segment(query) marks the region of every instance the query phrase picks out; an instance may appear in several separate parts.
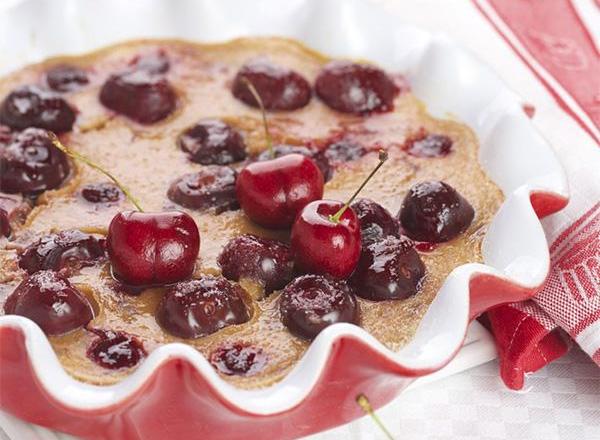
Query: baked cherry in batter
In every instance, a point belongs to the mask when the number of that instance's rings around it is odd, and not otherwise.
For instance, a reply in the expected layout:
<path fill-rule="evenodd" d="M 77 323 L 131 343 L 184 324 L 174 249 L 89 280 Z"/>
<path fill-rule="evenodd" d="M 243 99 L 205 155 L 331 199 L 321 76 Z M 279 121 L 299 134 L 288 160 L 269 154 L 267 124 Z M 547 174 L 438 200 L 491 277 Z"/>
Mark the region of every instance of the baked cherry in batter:
<path fill-rule="evenodd" d="M 405 234 L 414 240 L 418 241 L 436 243 L 449 241 L 467 229 L 474 217 L 474 210 L 467 200 L 458 193 L 453 187 L 442 181 L 424 181 L 416 184 L 410 188 L 403 201 L 398 216 L 400 223 Z"/>
<path fill-rule="evenodd" d="M 245 79 L 254 85 L 263 102 L 264 106 L 267 110 L 293 110 L 301 108 L 308 104 L 312 94 L 310 85 L 306 79 L 296 72 L 281 66 L 275 65 L 265 59 L 257 59 L 249 62 L 240 68 L 233 81 L 232 92 L 236 98 L 253 107 L 257 107 L 261 105 L 247 86 Z"/>
<path fill-rule="evenodd" d="M 91 203 L 98 204 L 111 205 L 115 204 L 124 198 L 124 194 L 115 184 L 108 182 L 101 182 L 97 183 L 91 183 L 83 186 L 80 192 L 82 197 L 87 201 Z"/>
<path fill-rule="evenodd" d="M 0 237 L 10 235 L 14 225 L 21 224 L 25 221 L 32 208 L 31 203 L 24 197 L 18 194 L 8 194 L 0 193 Z"/>
<path fill-rule="evenodd" d="M 334 279 L 320 275 L 311 274 L 298 277 L 288 284 L 282 292 L 280 300 L 280 312 L 283 324 L 294 334 L 306 339 L 313 339 L 325 328 L 330 325 L 342 322 L 358 324 L 358 305 L 356 299 L 345 281 Z"/>
<path fill-rule="evenodd" d="M 292 279 L 294 266 L 292 255 L 289 246 L 282 242 L 250 234 L 246 234 L 235 237 L 226 244 L 218 258 L 218 263 L 221 268 L 223 276 L 231 280 L 250 279 L 260 283 L 267 294 L 282 288 Z"/>
<path fill-rule="evenodd" d="M 239 132 L 234 129 L 220 120 L 208 119 L 199 122 L 186 130 L 178 137 L 177 142 L 178 146 L 184 151 L 188 153 L 189 159 L 193 162 L 205 165 L 226 165 L 246 159 L 246 147 L 243 139 Z"/>
<path fill-rule="evenodd" d="M 92 265 L 106 256 L 104 240 L 78 230 L 68 230 L 53 234 L 49 234 L 27 247 L 18 259 L 19 266 L 30 274 L 42 270 L 48 270 L 59 271 L 65 269 L 69 272 L 83 267 Z"/>
<path fill-rule="evenodd" d="M 52 131 L 56 133 L 66 132 L 71 130 L 76 117 L 74 109 L 58 94 L 49 90 L 44 90 L 36 86 L 29 85 L 20 87 L 11 92 L 4 100 L 0 106 L 0 122 L 15 130 L 23 130 L 29 127 L 36 127 Z"/>
<path fill-rule="evenodd" d="M 369 300 L 378 301 L 398 299 L 405 299 L 417 293 L 420 282 L 425 273 L 425 267 L 414 247 L 413 242 L 406 237 L 388 236 L 363 248 L 359 262 L 350 280 L 350 284 L 357 295 Z"/>
<path fill-rule="evenodd" d="M 11 193 L 21 193 L 25 195 L 37 195 L 47 190 L 59 187 L 69 174 L 70 170 L 69 162 L 66 155 L 53 145 L 52 139 L 47 131 L 37 128 L 28 128 L 14 136 L 11 143 L 0 151 L 0 191 Z"/>
<path fill-rule="evenodd" d="M 11 227 L 7 211 L 5 209 L 1 208 L 0 209 L 0 237 L 4 236 L 7 237 L 10 235 L 11 231 Z"/>
<path fill-rule="evenodd" d="M 337 166 L 350 161 L 356 160 L 367 154 L 369 150 L 356 141 L 344 138 L 343 139 L 335 141 L 331 143 L 318 154 L 323 157 L 333 166 Z"/>
<path fill-rule="evenodd" d="M 111 369 L 131 368 L 135 366 L 148 355 L 147 354 L 141 342 L 135 337 L 124 332 L 118 332 L 107 330 L 91 329 L 89 330 L 98 336 L 91 344 L 88 348 L 86 354 L 92 361 L 104 368 Z"/>
<path fill-rule="evenodd" d="M 357 216 L 359 221 L 361 232 L 361 240 L 363 249 L 372 243 L 380 241 L 388 236 L 399 236 L 399 226 L 397 222 L 387 209 L 372 200 L 363 198 L 356 201 L 350 206 Z"/>
<path fill-rule="evenodd" d="M 241 342 L 229 343 L 217 348 L 210 356 L 210 362 L 217 371 L 225 375 L 250 376 L 257 374 L 264 369 L 268 361 L 268 355 L 260 348 L 250 344 Z"/>
<path fill-rule="evenodd" d="M 333 109 L 341 112 L 362 115 L 374 112 L 386 112 L 393 109 L 393 102 L 399 90 L 392 79 L 382 70 L 374 66 L 343 61 L 332 61 L 323 67 L 315 82 L 315 90 L 318 97 L 327 105 Z"/>
<path fill-rule="evenodd" d="M 452 139 L 445 135 L 437 134 L 420 133 L 416 138 L 408 140 L 404 146 L 405 151 L 412 156 L 428 158 L 442 157 L 446 156 L 451 152 L 453 144 Z"/>
<path fill-rule="evenodd" d="M 89 83 L 89 79 L 86 71 L 78 67 L 69 65 L 56 65 L 46 72 L 46 82 L 49 88 L 60 93 L 71 92 L 80 89 Z"/>
<path fill-rule="evenodd" d="M 224 278 L 202 275 L 199 279 L 190 280 L 178 283 L 170 287 L 164 295 L 158 307 L 156 314 L 156 319 L 163 329 L 173 335 L 183 338 L 196 338 L 208 335 L 228 326 L 243 323 L 250 319 L 250 314 L 244 301 L 245 292 L 239 285 L 232 283 Z"/>
<path fill-rule="evenodd" d="M 52 271 L 44 270 L 35 273 L 24 279 L 7 299 L 4 308 L 5 313 L 27 317 L 37 323 L 46 334 L 51 335 L 63 334 L 86 325 L 94 316 L 93 310 L 88 300 L 65 278 Z"/>

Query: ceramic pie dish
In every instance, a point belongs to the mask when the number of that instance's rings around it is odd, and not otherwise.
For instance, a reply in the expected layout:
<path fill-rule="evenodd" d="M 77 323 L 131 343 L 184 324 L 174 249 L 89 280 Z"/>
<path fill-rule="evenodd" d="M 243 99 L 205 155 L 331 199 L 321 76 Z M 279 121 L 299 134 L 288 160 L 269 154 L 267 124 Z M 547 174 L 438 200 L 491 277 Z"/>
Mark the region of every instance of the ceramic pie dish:
<path fill-rule="evenodd" d="M 442 37 L 428 35 L 411 28 L 397 28 L 388 35 L 355 35 L 352 20 L 359 17 L 390 24 L 383 15 L 363 11 L 360 2 L 346 7 L 341 24 L 332 19 L 320 24 L 323 16 L 330 16 L 327 3 L 282 11 L 296 24 L 281 32 L 333 55 L 375 60 L 388 69 L 405 73 L 415 94 L 426 103 L 433 114 L 450 113 L 466 123 L 480 136 L 480 161 L 489 176 L 501 187 L 507 199 L 490 226 L 483 245 L 484 264 L 471 264 L 458 267 L 447 278 L 409 344 L 394 354 L 361 329 L 340 323 L 321 332 L 292 372 L 278 384 L 260 390 L 242 391 L 224 382 L 198 352 L 185 344 L 170 344 L 156 349 L 137 371 L 117 385 L 99 387 L 75 381 L 64 372 L 41 330 L 29 320 L 13 316 L 0 317 L 0 400 L 2 407 L 23 419 L 87 438 L 137 438 L 204 437 L 247 438 L 250 432 L 267 433 L 278 438 L 292 438 L 330 427 L 361 415 L 353 399 L 360 393 L 366 393 L 377 407 L 389 400 L 417 377 L 442 368 L 460 347 L 469 320 L 493 305 L 529 297 L 542 285 L 548 270 L 548 250 L 538 218 L 560 209 L 568 201 L 564 176 L 550 149 L 530 125 L 518 99 L 500 83 L 498 79 L 459 48 Z M 349 47 L 318 44 L 314 36 L 338 27 L 336 34 L 354 42 Z M 240 35 L 235 28 L 230 34 L 194 35 L 198 40 Z M 244 34 L 251 35 L 261 32 L 264 23 L 256 21 Z M 311 23 L 311 38 L 304 38 L 304 29 L 297 26 L 304 20 Z M 281 25 L 283 17 L 269 17 Z M 215 14 L 215 9 L 203 12 Z"/>

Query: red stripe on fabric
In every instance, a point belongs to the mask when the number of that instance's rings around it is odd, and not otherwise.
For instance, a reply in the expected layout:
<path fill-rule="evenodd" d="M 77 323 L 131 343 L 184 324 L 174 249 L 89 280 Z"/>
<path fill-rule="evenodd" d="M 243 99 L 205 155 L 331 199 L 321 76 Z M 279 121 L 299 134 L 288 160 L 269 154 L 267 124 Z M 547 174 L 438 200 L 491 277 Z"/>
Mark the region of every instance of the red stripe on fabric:
<path fill-rule="evenodd" d="M 600 59 L 592 39 L 576 12 L 568 0 L 554 0 L 550 2 L 535 2 L 487 0 L 487 3 L 503 21 L 529 53 L 573 98 L 596 127 L 600 129 L 600 77 L 597 73 L 600 69 Z M 492 18 L 477 0 L 473 0 L 476 6 L 503 38 L 546 88 L 563 110 L 567 113 L 600 144 L 600 139 L 565 101 L 558 93 L 536 70 L 503 32 L 499 28 Z"/>
<path fill-rule="evenodd" d="M 570 332 L 571 336 L 575 338 L 577 336 L 584 330 L 591 325 L 600 319 L 600 308 L 590 315 L 576 324 Z"/>
<path fill-rule="evenodd" d="M 596 210 L 600 209 L 600 201 L 593 206 L 574 222 L 561 233 L 553 243 L 550 248 L 550 254 L 554 253 L 559 245 L 567 239 L 574 230 L 578 228 L 581 224 L 588 220 L 589 218 Z"/>

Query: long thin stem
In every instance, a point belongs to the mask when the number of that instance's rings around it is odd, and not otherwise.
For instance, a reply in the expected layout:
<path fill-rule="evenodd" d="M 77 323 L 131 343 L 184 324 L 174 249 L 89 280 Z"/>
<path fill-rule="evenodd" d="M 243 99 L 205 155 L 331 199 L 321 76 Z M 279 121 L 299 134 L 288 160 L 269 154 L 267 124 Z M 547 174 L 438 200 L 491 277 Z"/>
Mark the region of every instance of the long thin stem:
<path fill-rule="evenodd" d="M 367 397 L 363 394 L 359 394 L 356 399 L 357 403 L 365 413 L 371 417 L 373 421 L 381 430 L 389 440 L 394 440 L 394 438 L 387 428 L 385 426 L 381 420 L 374 411 Z"/>
<path fill-rule="evenodd" d="M 52 142 L 57 148 L 72 158 L 82 162 L 94 169 L 100 172 L 106 176 L 117 185 L 136 208 L 139 212 L 144 212 L 138 201 L 125 186 L 119 181 L 109 172 L 95 163 L 85 156 L 72 150 L 61 143 L 57 136 L 53 133 L 51 133 Z"/>
<path fill-rule="evenodd" d="M 329 215 L 329 220 L 335 223 L 339 222 L 341 217 L 356 197 L 362 190 L 369 181 L 376 173 L 383 164 L 388 158 L 388 153 L 384 150 L 379 150 L 379 162 L 369 175 L 346 203 L 333 215 Z"/>
<path fill-rule="evenodd" d="M 262 100 L 258 92 L 254 86 L 246 77 L 242 77 L 241 79 L 249 90 L 257 102 L 261 111 L 266 140 L 268 150 L 272 159 L 274 155 L 272 140 L 269 129 L 266 115 L 266 111 Z"/>

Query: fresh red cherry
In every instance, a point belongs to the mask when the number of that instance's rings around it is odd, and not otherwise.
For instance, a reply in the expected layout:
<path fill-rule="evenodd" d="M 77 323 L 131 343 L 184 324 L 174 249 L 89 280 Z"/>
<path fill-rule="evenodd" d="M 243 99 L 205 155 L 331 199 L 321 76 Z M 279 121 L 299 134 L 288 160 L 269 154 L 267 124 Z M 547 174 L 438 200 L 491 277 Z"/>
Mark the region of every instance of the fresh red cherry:
<path fill-rule="evenodd" d="M 71 92 L 81 88 L 89 83 L 89 79 L 87 73 L 82 69 L 78 67 L 69 65 L 59 65 L 53 67 L 46 72 L 46 82 L 49 88 L 55 91 L 63 93 L 66 92 Z"/>
<path fill-rule="evenodd" d="M 225 375 L 252 376 L 262 371 L 265 367 L 268 361 L 268 357 L 264 351 L 260 348 L 250 344 L 241 342 L 235 343 L 228 343 L 221 346 L 211 353 L 210 358 L 210 362 L 217 371 Z"/>
<path fill-rule="evenodd" d="M 194 269 L 200 246 L 200 236 L 195 222 L 188 214 L 178 211 L 151 213 L 132 211 L 118 213 L 112 220 L 109 226 L 107 238 L 107 249 L 112 267 L 113 273 L 118 280 L 130 285 L 161 285 L 173 283 L 190 277 Z"/>
<path fill-rule="evenodd" d="M 208 119 L 199 122 L 186 130 L 178 137 L 177 142 L 178 146 L 187 153 L 191 161 L 197 163 L 204 165 L 226 165 L 246 159 L 246 147 L 243 139 L 239 132 L 234 129 L 230 126 L 219 120 Z"/>
<path fill-rule="evenodd" d="M 108 330 L 93 329 L 89 330 L 98 336 L 88 348 L 86 354 L 92 361 L 104 368 L 113 370 L 117 369 L 134 367 L 147 356 L 147 354 L 142 342 L 132 335 L 119 331 L 117 332 Z"/>
<path fill-rule="evenodd" d="M 452 150 L 453 142 L 448 136 L 439 134 L 429 134 L 423 133 L 423 135 L 413 139 L 409 139 L 404 146 L 405 151 L 409 154 L 416 157 L 424 157 L 428 158 L 443 157 L 449 154 Z"/>
<path fill-rule="evenodd" d="M 47 190 L 59 187 L 69 174 L 70 170 L 69 162 L 66 155 L 55 146 L 48 132 L 37 128 L 29 128 L 14 136 L 10 144 L 0 151 L 0 191 L 11 193 L 22 193 L 26 195 L 36 195 Z"/>
<path fill-rule="evenodd" d="M 56 133 L 66 132 L 71 130 L 76 117 L 75 112 L 64 99 L 54 92 L 47 90 L 43 90 L 36 86 L 21 86 L 10 93 L 4 100 L 0 106 L 0 123 L 4 124 L 16 130 L 23 130 L 29 127 L 36 127 L 52 131 Z"/>
<path fill-rule="evenodd" d="M 387 159 L 387 153 L 381 150 L 379 163 L 360 186 L 347 203 L 327 200 L 319 200 L 306 205 L 296 218 L 291 231 L 291 245 L 297 267 L 302 271 L 312 273 L 328 274 L 337 278 L 346 278 L 350 276 L 359 260 L 361 245 L 361 226 L 355 212 L 350 208 L 350 204 Z"/>
<path fill-rule="evenodd" d="M 32 208 L 30 202 L 21 195 L 0 193 L 0 236 L 9 236 L 14 225 L 23 223 Z"/>
<path fill-rule="evenodd" d="M 223 276 L 231 280 L 250 279 L 261 283 L 264 287 L 266 294 L 281 289 L 292 279 L 294 266 L 291 252 L 288 245 L 279 241 L 260 237 L 250 234 L 246 234 L 234 238 L 226 244 L 218 258 L 218 263 L 221 268 Z"/>
<path fill-rule="evenodd" d="M 210 165 L 201 169 L 197 172 L 185 174 L 172 183 L 168 191 L 167 195 L 170 200 L 182 206 L 200 211 L 213 210 L 216 215 L 226 211 L 239 209 L 239 204 L 236 195 L 236 184 L 237 172 L 232 168 L 226 166 Z"/>
<path fill-rule="evenodd" d="M 264 59 L 250 61 L 241 67 L 233 81 L 232 92 L 236 98 L 253 107 L 259 107 L 259 103 L 253 94 L 248 88 L 245 80 L 252 83 L 262 99 L 265 108 L 269 110 L 295 110 L 307 105 L 311 97 L 311 87 L 307 80 L 298 73 L 286 68 L 275 65 Z"/>
<path fill-rule="evenodd" d="M 350 280 L 350 284 L 357 295 L 369 300 L 378 301 L 400 299 L 405 299 L 416 294 L 425 272 L 425 267 L 414 247 L 413 242 L 406 237 L 387 236 L 381 240 L 373 243 L 363 249 L 359 262 Z"/>
<path fill-rule="evenodd" d="M 115 204 L 124 198 L 124 194 L 115 184 L 107 182 L 101 182 L 97 183 L 85 184 L 80 191 L 82 197 L 87 201 L 94 204 L 98 204 L 111 205 Z"/>
<path fill-rule="evenodd" d="M 322 197 L 324 184 L 323 175 L 313 160 L 300 154 L 291 154 L 266 161 L 252 163 L 243 168 L 238 177 L 236 184 L 236 191 L 238 200 L 246 215 L 255 222 L 263 226 L 271 228 L 287 228 L 293 223 L 296 216 L 308 203 Z"/>
<path fill-rule="evenodd" d="M 183 338 L 196 338 L 211 334 L 225 327 L 246 322 L 251 318 L 244 300 L 245 292 L 239 285 L 232 283 L 224 278 L 203 275 L 198 279 L 181 282 L 171 287 L 164 295 L 158 307 L 155 318 L 161 327 L 171 334 Z"/>
<path fill-rule="evenodd" d="M 99 260 L 105 257 L 105 249 L 104 240 L 78 230 L 68 230 L 53 234 L 49 234 L 27 247 L 19 257 L 18 262 L 19 266 L 30 274 L 42 270 L 48 270 L 59 271 L 65 269 L 70 271 L 92 265 Z"/>
<path fill-rule="evenodd" d="M 385 112 L 393 110 L 393 102 L 399 90 L 392 79 L 382 70 L 371 65 L 354 63 L 346 61 L 333 61 L 324 66 L 317 78 L 315 84 L 315 92 L 323 102 L 330 107 L 341 112 L 363 115 L 373 112 Z"/>
<path fill-rule="evenodd" d="M 280 297 L 280 313 L 283 324 L 294 334 L 306 339 L 313 339 L 325 328 L 330 325 L 343 322 L 358 324 L 358 304 L 346 282 L 319 275 L 310 274 L 298 277 L 285 287 Z"/>
<path fill-rule="evenodd" d="M 145 69 L 139 69 L 115 74 L 109 77 L 102 87 L 99 98 L 104 106 L 116 112 L 124 115 L 137 122 L 144 124 L 151 124 L 164 119 L 175 111 L 177 103 L 177 96 L 170 83 L 163 76 L 154 74 Z"/>
<path fill-rule="evenodd" d="M 388 236 L 399 236 L 399 225 L 387 209 L 371 200 L 362 198 L 351 204 L 351 208 L 356 214 L 360 223 L 362 247 L 364 248 L 375 242 L 378 242 Z"/>
<path fill-rule="evenodd" d="M 37 323 L 46 334 L 51 335 L 63 334 L 86 325 L 94 316 L 92 308 L 89 302 L 70 282 L 53 271 L 44 270 L 35 273 L 22 281 L 7 299 L 4 308 L 5 313 L 27 317 Z"/>
<path fill-rule="evenodd" d="M 311 158 L 315 163 L 323 175 L 325 182 L 329 181 L 333 174 L 328 158 L 317 150 L 304 146 L 300 146 L 280 144 L 275 146 L 260 153 L 256 158 L 256 160 L 261 161 L 269 160 L 290 154 L 299 154 Z"/>
<path fill-rule="evenodd" d="M 463 197 L 452 187 L 445 182 L 437 181 L 424 181 L 416 184 L 410 188 L 402 203 L 398 216 L 401 225 L 405 234 L 414 240 L 419 241 L 436 243 L 449 241 L 467 229 L 474 217 L 474 210 L 467 200 Z"/>

